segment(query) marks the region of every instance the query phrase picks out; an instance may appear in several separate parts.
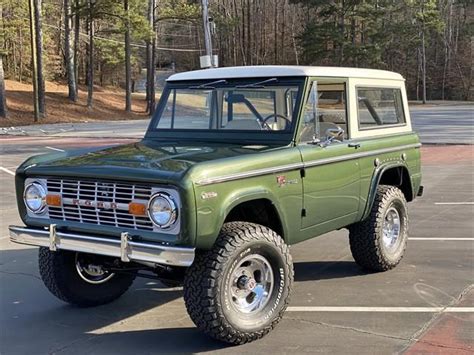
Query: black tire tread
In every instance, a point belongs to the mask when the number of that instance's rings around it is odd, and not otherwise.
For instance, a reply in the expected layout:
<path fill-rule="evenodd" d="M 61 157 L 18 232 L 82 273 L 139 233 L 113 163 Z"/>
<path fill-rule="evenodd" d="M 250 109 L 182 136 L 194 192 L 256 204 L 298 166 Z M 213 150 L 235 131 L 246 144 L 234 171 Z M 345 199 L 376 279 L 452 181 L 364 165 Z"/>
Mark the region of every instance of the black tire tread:
<path fill-rule="evenodd" d="M 101 305 L 112 302 L 126 292 L 133 283 L 135 276 L 127 275 L 119 280 L 109 280 L 120 284 L 118 286 L 119 290 L 117 291 L 102 294 L 100 298 L 94 299 L 86 298 L 74 291 L 70 280 L 66 275 L 64 271 L 69 267 L 68 259 L 70 252 L 60 251 L 51 252 L 48 248 L 42 247 L 39 250 L 39 271 L 42 279 L 45 285 L 51 293 L 59 299 L 67 303 L 81 307 L 91 307 Z"/>
<path fill-rule="evenodd" d="M 237 345 L 247 343 L 261 338 L 272 330 L 281 319 L 289 301 L 292 287 L 293 275 L 292 261 L 289 248 L 278 234 L 265 226 L 246 222 L 229 222 L 224 225 L 214 246 L 211 250 L 198 253 L 193 264 L 186 275 L 184 287 L 184 296 L 186 307 L 191 318 L 198 328 L 205 333 L 216 339 Z M 221 272 L 223 261 L 230 257 L 241 246 L 256 239 L 273 243 L 280 251 L 289 270 L 289 292 L 283 307 L 270 323 L 259 331 L 247 332 L 237 330 L 228 323 L 224 317 L 219 315 L 219 308 L 215 301 L 217 297 L 217 279 Z"/>
<path fill-rule="evenodd" d="M 395 262 L 391 262 L 385 258 L 381 246 L 379 239 L 381 236 L 378 231 L 383 222 L 384 217 L 383 212 L 384 208 L 391 199 L 395 197 L 401 200 L 406 207 L 407 202 L 403 193 L 399 188 L 389 185 L 378 185 L 377 192 L 369 216 L 364 220 L 354 224 L 349 227 L 349 234 L 350 248 L 353 256 L 357 264 L 370 271 L 386 271 L 395 267 L 400 262 L 401 257 Z M 403 256 L 406 246 L 405 242 L 401 255 Z M 408 226 L 408 215 L 406 222 Z"/>

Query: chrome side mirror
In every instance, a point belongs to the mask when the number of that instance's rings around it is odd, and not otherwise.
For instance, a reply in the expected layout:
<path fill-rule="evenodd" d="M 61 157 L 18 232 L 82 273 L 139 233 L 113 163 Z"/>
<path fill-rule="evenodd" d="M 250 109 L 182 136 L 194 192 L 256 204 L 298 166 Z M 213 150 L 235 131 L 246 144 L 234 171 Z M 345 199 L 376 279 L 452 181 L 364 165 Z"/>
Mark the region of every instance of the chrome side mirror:
<path fill-rule="evenodd" d="M 344 136 L 344 130 L 340 127 L 339 126 L 336 128 L 331 128 L 327 129 L 325 133 L 326 137 L 326 140 L 320 143 L 320 146 L 325 147 L 329 145 L 334 141 L 342 141 Z"/>

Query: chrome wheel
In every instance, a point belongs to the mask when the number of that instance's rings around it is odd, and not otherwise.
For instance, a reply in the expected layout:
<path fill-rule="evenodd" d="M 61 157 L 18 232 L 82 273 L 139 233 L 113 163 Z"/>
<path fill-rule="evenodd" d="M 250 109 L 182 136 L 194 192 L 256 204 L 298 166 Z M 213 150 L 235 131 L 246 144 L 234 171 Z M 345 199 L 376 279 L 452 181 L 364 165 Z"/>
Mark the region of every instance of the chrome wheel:
<path fill-rule="evenodd" d="M 104 270 L 102 265 L 93 263 L 86 260 L 77 252 L 75 259 L 76 270 L 81 278 L 88 283 L 93 284 L 101 284 L 106 282 L 110 280 L 115 274 L 108 271 Z"/>
<path fill-rule="evenodd" d="M 394 207 L 390 207 L 386 212 L 385 215 L 382 229 L 383 233 L 383 243 L 386 248 L 391 251 L 396 248 L 400 235 L 401 224 L 400 217 L 398 211 Z"/>
<path fill-rule="evenodd" d="M 270 264 L 266 258 L 257 254 L 252 254 L 241 260 L 232 272 L 231 277 L 231 281 L 229 284 L 229 296 L 231 300 L 230 304 L 239 312 L 246 313 L 254 313 L 264 308 L 270 299 L 274 282 L 274 278 L 273 271 Z"/>

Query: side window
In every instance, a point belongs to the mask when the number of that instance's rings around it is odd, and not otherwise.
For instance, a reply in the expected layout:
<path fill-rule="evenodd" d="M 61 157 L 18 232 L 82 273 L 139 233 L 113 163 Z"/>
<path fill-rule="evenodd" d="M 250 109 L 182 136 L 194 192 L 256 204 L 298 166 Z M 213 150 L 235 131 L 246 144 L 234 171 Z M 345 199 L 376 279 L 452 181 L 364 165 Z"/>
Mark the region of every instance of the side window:
<path fill-rule="evenodd" d="M 358 106 L 358 120 L 360 129 L 381 127 L 391 125 L 404 124 L 405 120 L 402 102 L 401 90 L 394 88 L 357 88 Z"/>
<path fill-rule="evenodd" d="M 335 83 L 327 84 L 314 82 L 308 98 L 305 105 L 303 117 L 303 127 L 300 142 L 309 142 L 313 140 L 313 135 L 316 139 L 323 140 L 326 138 L 326 130 L 333 129 L 341 128 L 344 132 L 344 139 L 348 138 L 348 133 L 346 102 L 346 92 L 344 83 Z"/>

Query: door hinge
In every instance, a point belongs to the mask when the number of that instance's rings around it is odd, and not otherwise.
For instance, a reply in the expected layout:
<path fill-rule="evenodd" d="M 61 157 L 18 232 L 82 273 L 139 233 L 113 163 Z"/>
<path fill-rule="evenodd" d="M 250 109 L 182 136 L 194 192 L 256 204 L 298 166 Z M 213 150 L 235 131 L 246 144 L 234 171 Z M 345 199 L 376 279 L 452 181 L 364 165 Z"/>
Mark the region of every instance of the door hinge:
<path fill-rule="evenodd" d="M 301 178 L 304 178 L 305 176 L 305 169 L 303 168 L 300 169 L 300 174 Z"/>
<path fill-rule="evenodd" d="M 304 207 L 301 211 L 301 215 L 302 217 L 306 217 L 306 210 Z"/>

